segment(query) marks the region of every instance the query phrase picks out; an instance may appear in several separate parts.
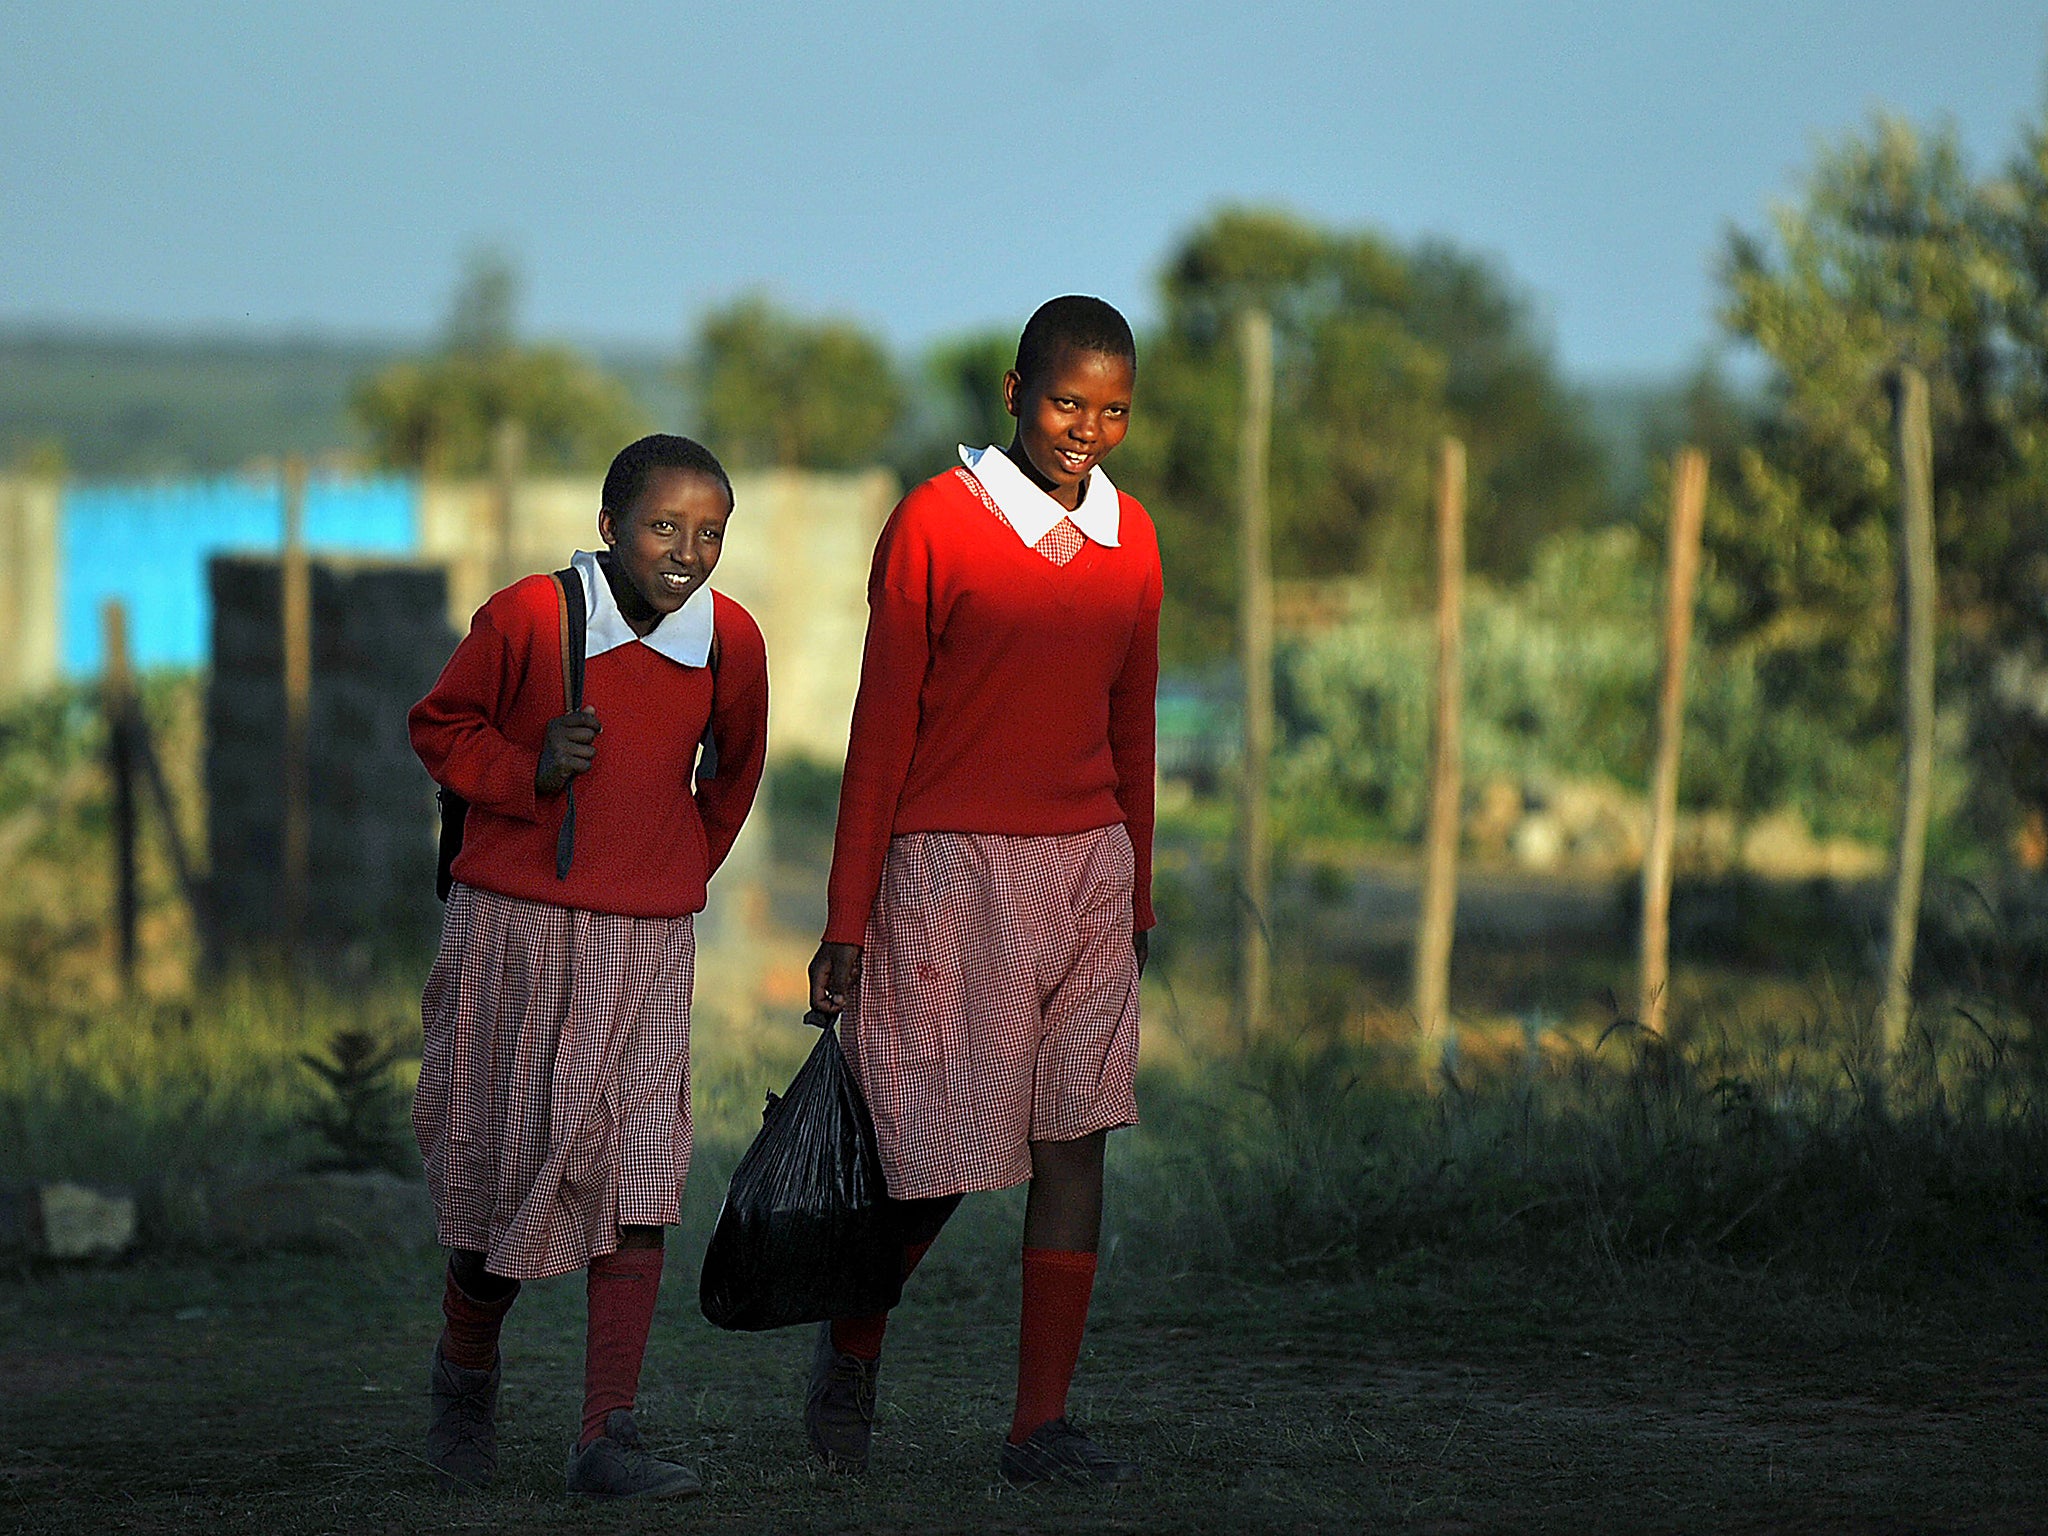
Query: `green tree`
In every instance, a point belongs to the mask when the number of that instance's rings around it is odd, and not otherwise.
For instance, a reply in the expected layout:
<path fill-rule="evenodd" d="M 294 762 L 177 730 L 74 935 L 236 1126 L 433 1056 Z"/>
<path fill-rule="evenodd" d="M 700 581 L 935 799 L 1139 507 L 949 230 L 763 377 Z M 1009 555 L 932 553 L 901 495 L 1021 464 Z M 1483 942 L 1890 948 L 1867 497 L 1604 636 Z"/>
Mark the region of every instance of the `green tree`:
<path fill-rule="evenodd" d="M 1007 445 L 1016 425 L 1003 404 L 1002 381 L 1015 362 L 1017 337 L 1013 331 L 991 330 L 957 337 L 935 345 L 927 355 L 925 369 L 943 425 L 941 432 L 947 457 L 958 446 Z"/>
<path fill-rule="evenodd" d="M 358 384 L 351 396 L 351 413 L 370 439 L 375 458 L 389 466 L 446 474 L 473 474 L 487 469 L 498 424 L 510 420 L 524 426 L 528 467 L 546 470 L 601 469 L 624 444 L 648 430 L 644 418 L 625 387 L 567 345 L 520 345 L 515 327 L 519 285 L 516 272 L 500 254 L 481 251 L 470 258 L 452 299 L 439 349 L 433 355 L 397 362 Z"/>
<path fill-rule="evenodd" d="M 883 344 L 850 321 L 808 321 L 786 314 L 755 293 L 705 316 L 684 371 L 695 398 L 706 443 L 733 467 L 772 466 L 829 469 L 855 468 L 883 461 L 889 455 L 905 409 L 905 393 Z"/>
<path fill-rule="evenodd" d="M 1163 325 L 1142 350 L 1138 400 L 1122 476 L 1154 512 L 1175 584 L 1167 647 L 1182 657 L 1215 651 L 1227 641 L 1234 604 L 1232 545 L 1240 385 L 1234 319 L 1246 306 L 1261 305 L 1274 316 L 1277 348 L 1272 492 L 1276 568 L 1283 576 L 1413 575 L 1426 554 L 1428 477 L 1436 438 L 1453 431 L 1468 443 L 1471 490 L 1469 549 L 1475 568 L 1508 576 L 1521 572 L 1542 533 L 1591 521 L 1603 509 L 1603 465 L 1574 400 L 1559 382 L 1525 305 L 1490 265 L 1438 242 L 1403 250 L 1371 232 L 1328 231 L 1278 211 L 1223 210 L 1183 242 L 1162 274 Z"/>
<path fill-rule="evenodd" d="M 2030 299 L 2015 258 L 2047 227 L 2025 193 L 2025 168 L 1995 191 L 1971 177 L 1951 129 L 1924 136 L 1898 120 L 1880 117 L 1866 135 L 1848 137 L 1821 152 L 1799 205 L 1778 211 L 1770 236 L 1734 235 L 1724 264 L 1725 326 L 1761 352 L 1770 369 L 1759 436 L 1722 469 L 1728 488 L 1709 503 L 1709 633 L 1757 655 L 1769 705 L 1796 708 L 1852 737 L 1887 738 L 1894 728 L 1896 663 L 1892 607 L 1896 503 L 1889 383 L 1902 363 L 1926 373 L 1932 398 L 1938 559 L 1942 570 L 1943 667 L 1947 697 L 1970 700 L 1986 789 L 2004 777 L 1992 760 L 2006 754 L 1993 677 L 2017 638 L 2037 631 L 2042 516 L 2025 379 L 2039 369 L 2038 296 Z"/>

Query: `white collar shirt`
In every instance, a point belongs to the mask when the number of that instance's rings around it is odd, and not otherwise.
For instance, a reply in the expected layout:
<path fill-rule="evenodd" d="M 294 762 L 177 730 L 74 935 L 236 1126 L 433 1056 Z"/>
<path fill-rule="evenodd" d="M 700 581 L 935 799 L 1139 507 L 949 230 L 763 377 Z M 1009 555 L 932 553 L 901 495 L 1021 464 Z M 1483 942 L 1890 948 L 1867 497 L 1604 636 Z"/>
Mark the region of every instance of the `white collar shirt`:
<path fill-rule="evenodd" d="M 665 615 L 646 636 L 637 635 L 624 618 L 593 552 L 577 551 L 570 564 L 582 576 L 587 617 L 585 659 L 596 657 L 635 640 L 684 667 L 703 667 L 708 663 L 715 622 L 713 594 L 708 582 L 699 586 L 676 612 Z"/>
<path fill-rule="evenodd" d="M 1002 448 L 991 445 L 977 450 L 961 445 L 958 454 L 1027 547 L 1034 547 L 1063 519 L 1071 520 L 1085 537 L 1108 549 L 1118 547 L 1120 520 L 1118 493 L 1099 464 L 1092 467 L 1084 483 L 1081 504 L 1071 512 L 1029 479 Z"/>

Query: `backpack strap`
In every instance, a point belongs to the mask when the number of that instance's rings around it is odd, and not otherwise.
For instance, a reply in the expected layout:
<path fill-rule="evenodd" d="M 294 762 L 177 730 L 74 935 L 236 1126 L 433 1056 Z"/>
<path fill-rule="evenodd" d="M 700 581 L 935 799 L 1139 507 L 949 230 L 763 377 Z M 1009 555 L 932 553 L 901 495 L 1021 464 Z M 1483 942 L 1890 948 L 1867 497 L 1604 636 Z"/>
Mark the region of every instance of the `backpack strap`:
<path fill-rule="evenodd" d="M 571 567 L 552 573 L 558 596 L 558 626 L 567 713 L 576 713 L 583 705 L 587 619 L 585 595 L 581 574 Z M 573 778 L 566 788 L 563 822 L 557 837 L 556 879 L 565 881 L 573 862 L 576 810 Z"/>

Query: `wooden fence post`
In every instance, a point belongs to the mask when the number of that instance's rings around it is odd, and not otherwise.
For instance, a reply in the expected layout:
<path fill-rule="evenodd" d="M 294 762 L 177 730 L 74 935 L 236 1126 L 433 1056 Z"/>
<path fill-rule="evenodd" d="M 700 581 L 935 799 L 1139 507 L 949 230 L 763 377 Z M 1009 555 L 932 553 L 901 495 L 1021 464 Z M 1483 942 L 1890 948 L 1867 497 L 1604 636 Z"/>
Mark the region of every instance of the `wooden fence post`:
<path fill-rule="evenodd" d="M 1641 901 L 1639 1022 L 1647 1031 L 1662 1035 L 1668 1019 L 1669 923 L 1687 664 L 1694 612 L 1708 474 L 1706 455 L 1690 446 L 1677 453 L 1672 466 L 1671 511 L 1668 533 L 1661 675 Z"/>
<path fill-rule="evenodd" d="M 1241 1042 L 1248 1042 L 1265 1028 L 1271 999 L 1269 772 L 1273 735 L 1273 603 L 1270 564 L 1269 462 L 1273 397 L 1273 328 L 1269 314 L 1253 308 L 1240 316 L 1239 337 L 1243 368 L 1244 402 L 1240 440 L 1238 549 L 1240 658 L 1242 677 L 1242 758 L 1239 790 L 1238 845 L 1239 874 L 1237 1022 Z"/>
<path fill-rule="evenodd" d="M 1900 485 L 1900 591 L 1902 667 L 1902 744 L 1901 807 L 1893 867 L 1892 900 L 1884 962 L 1884 990 L 1880 1016 L 1882 1046 L 1887 1064 L 1897 1061 L 1911 1010 L 1911 983 L 1924 872 L 1926 838 L 1931 812 L 1935 697 L 1935 557 L 1932 508 L 1931 429 L 1927 381 L 1916 368 L 1901 368 L 1894 387 L 1896 469 Z"/>
<path fill-rule="evenodd" d="M 1462 610 L 1467 457 L 1461 440 L 1447 436 L 1441 441 L 1435 483 L 1435 529 L 1437 560 L 1436 660 L 1424 876 L 1414 962 L 1413 1003 L 1418 1025 L 1418 1065 L 1425 1088 L 1434 1089 L 1440 1083 L 1449 1035 L 1449 977 L 1455 922 L 1461 802 Z"/>
<path fill-rule="evenodd" d="M 115 874 L 115 915 L 118 968 L 123 994 L 133 991 L 136 967 L 138 911 L 133 727 L 136 711 L 127 637 L 127 616 L 124 602 L 111 598 L 102 605 L 103 660 L 102 699 L 112 791 Z"/>
<path fill-rule="evenodd" d="M 286 460 L 283 485 L 284 525 L 280 577 L 281 664 L 284 711 L 281 763 L 282 936 L 287 953 L 296 954 L 302 940 L 307 914 L 310 867 L 310 819 L 308 743 L 312 663 L 310 570 L 304 528 L 307 471 L 303 460 L 294 455 Z"/>

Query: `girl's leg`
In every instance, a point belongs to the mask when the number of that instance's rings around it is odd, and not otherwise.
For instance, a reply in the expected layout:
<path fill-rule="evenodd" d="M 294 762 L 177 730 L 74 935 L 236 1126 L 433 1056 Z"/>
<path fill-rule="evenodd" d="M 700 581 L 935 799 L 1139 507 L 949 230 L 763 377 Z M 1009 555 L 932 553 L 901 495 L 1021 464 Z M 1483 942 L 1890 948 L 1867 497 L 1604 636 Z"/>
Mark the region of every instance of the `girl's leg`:
<path fill-rule="evenodd" d="M 622 1226 L 619 1249 L 591 1261 L 587 1271 L 586 1387 L 579 1444 L 587 1444 L 606 1433 L 607 1422 L 613 1411 L 632 1411 L 659 1290 L 664 1258 L 664 1229 L 648 1226 Z"/>
<path fill-rule="evenodd" d="M 663 1231 L 660 1227 L 629 1225 L 619 1228 L 620 1248 L 591 1262 L 587 1272 L 588 1309 L 585 1400 L 582 1433 L 567 1465 L 567 1485 L 571 1494 L 596 1497 L 691 1496 L 701 1491 L 701 1482 L 690 1468 L 655 1456 L 644 1444 L 633 1418 L 638 1382 L 659 1288 L 663 1256 Z"/>
<path fill-rule="evenodd" d="M 835 1470 L 862 1472 L 867 1468 L 877 1393 L 878 1363 L 889 1315 L 885 1314 L 838 1320 L 821 1326 L 813 1357 L 804 1415 L 807 1438 L 814 1453 Z M 907 1280 L 960 1202 L 960 1195 L 897 1203 L 903 1239 L 903 1276 Z"/>
<path fill-rule="evenodd" d="M 430 1365 L 427 1459 L 442 1487 L 476 1489 L 488 1485 L 496 1471 L 495 1408 L 500 1380 L 498 1343 L 503 1321 L 519 1291 L 519 1281 L 488 1273 L 484 1253 L 454 1249 L 447 1266 L 443 1302 L 445 1324 Z"/>
<path fill-rule="evenodd" d="M 1085 1328 L 1096 1269 L 1102 1195 L 1104 1132 L 1069 1141 L 1031 1143 L 1034 1173 L 1027 1201 L 1016 1410 L 999 1462 L 1000 1475 L 1017 1486 L 1054 1480 L 1118 1485 L 1139 1479 L 1138 1465 L 1115 1458 L 1066 1420 L 1066 1400 Z"/>
<path fill-rule="evenodd" d="M 907 1282 L 962 1199 L 955 1195 L 898 1203 L 903 1239 L 902 1276 Z M 832 1344 L 836 1351 L 870 1362 L 879 1358 L 889 1314 L 883 1313 L 861 1318 L 835 1319 L 831 1325 Z"/>
<path fill-rule="evenodd" d="M 1032 1142 L 1033 1177 L 1028 1191 L 1025 1221 L 1018 1385 L 1010 1442 L 1021 1443 L 1043 1424 L 1065 1416 L 1067 1393 L 1078 1357 L 1092 1295 L 1103 1197 L 1103 1162 L 1106 1133 L 1100 1132 L 1068 1142 Z"/>
<path fill-rule="evenodd" d="M 443 1296 L 444 1328 L 438 1347 L 443 1358 L 455 1365 L 471 1371 L 490 1371 L 498 1364 L 498 1343 L 504 1319 L 520 1289 L 520 1281 L 491 1274 L 485 1269 L 485 1255 L 471 1250 L 451 1250 Z"/>

